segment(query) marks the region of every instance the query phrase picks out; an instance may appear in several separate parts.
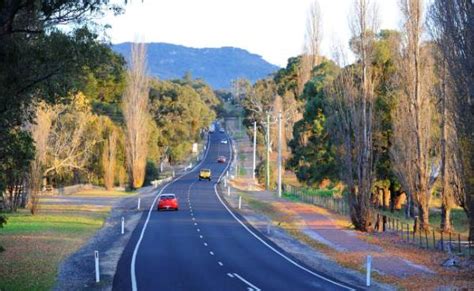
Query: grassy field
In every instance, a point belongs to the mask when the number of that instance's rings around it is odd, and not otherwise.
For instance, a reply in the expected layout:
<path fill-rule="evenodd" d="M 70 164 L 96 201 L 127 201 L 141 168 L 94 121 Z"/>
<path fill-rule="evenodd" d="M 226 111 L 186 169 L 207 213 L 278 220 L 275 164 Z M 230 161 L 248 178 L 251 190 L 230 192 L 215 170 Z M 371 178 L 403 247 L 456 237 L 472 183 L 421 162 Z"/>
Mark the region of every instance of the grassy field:
<path fill-rule="evenodd" d="M 74 205 L 62 205 L 53 203 L 40 205 L 40 213 L 33 216 L 26 210 L 21 210 L 16 213 L 6 213 L 9 222 L 0 231 L 0 245 L 4 247 L 5 251 L 0 253 L 0 290 L 50 290 L 54 284 L 60 262 L 83 245 L 98 229 L 102 227 L 107 216 L 111 210 L 111 206 L 97 206 L 88 204 Z M 110 192 L 98 190 L 79 192 L 76 196 L 93 197 L 118 197 L 134 194 L 123 192 Z M 56 200 L 51 196 L 49 200 Z"/>

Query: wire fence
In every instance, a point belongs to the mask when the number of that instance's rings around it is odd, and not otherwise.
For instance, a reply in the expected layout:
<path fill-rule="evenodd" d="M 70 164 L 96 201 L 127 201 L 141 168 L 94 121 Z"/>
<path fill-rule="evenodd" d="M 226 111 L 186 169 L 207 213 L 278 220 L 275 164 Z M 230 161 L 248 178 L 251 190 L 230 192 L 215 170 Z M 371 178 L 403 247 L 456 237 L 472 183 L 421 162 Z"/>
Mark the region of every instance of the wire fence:
<path fill-rule="evenodd" d="M 467 235 L 454 231 L 446 232 L 439 228 L 430 225 L 427 229 L 420 229 L 417 216 L 410 223 L 406 221 L 375 208 L 372 208 L 371 223 L 375 232 L 380 233 L 384 232 L 396 235 L 405 243 L 417 246 L 424 249 L 444 252 L 455 253 L 462 256 L 474 256 L 474 242 L 468 239 Z M 340 198 L 325 196 L 314 195 L 314 192 L 307 188 L 302 188 L 287 184 L 283 185 L 284 195 L 288 198 L 319 206 L 325 208 L 343 216 L 350 217 L 350 205 L 346 198 L 342 197 Z"/>

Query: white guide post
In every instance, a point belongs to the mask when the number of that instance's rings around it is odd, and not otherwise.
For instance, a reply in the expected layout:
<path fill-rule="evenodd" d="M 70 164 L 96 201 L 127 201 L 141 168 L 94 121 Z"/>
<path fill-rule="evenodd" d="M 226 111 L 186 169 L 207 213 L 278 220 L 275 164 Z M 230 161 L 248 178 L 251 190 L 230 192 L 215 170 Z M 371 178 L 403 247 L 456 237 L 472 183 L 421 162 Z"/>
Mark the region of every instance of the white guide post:
<path fill-rule="evenodd" d="M 99 259 L 99 252 L 97 250 L 94 252 L 95 264 L 95 275 L 96 283 L 100 282 Z"/>

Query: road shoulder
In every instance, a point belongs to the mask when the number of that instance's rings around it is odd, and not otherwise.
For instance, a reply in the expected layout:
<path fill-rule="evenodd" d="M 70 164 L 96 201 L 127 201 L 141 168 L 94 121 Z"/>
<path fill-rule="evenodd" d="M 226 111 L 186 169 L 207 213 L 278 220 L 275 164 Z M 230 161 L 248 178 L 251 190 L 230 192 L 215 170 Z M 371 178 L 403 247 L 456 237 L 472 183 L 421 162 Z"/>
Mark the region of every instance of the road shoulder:
<path fill-rule="evenodd" d="M 114 277 L 118 262 L 135 228 L 146 211 L 159 188 L 147 187 L 141 188 L 138 194 L 131 197 L 123 198 L 113 205 L 111 212 L 105 222 L 103 227 L 83 246 L 76 252 L 63 261 L 59 269 L 58 276 L 54 290 L 111 290 Z M 96 284 L 95 279 L 94 250 L 99 251 L 100 271 L 100 282 Z M 125 230 L 123 236 L 121 233 L 121 219 L 123 216 L 125 223 Z M 139 197 L 141 200 L 141 210 L 137 209 Z"/>

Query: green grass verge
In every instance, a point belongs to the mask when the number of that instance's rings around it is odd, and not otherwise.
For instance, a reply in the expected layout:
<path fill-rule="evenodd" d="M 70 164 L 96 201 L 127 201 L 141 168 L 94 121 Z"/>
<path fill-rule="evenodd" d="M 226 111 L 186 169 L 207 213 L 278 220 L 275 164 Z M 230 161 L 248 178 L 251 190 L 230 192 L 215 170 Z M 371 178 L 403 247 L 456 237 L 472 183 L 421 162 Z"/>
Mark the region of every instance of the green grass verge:
<path fill-rule="evenodd" d="M 92 209 L 78 205 L 45 204 L 40 209 L 40 213 L 36 215 L 31 215 L 28 210 L 21 210 L 16 213 L 2 213 L 8 217 L 8 222 L 0 231 L 0 245 L 6 249 L 0 253 L 0 290 L 51 290 L 55 282 L 60 262 L 81 247 L 96 231 L 102 227 L 107 216 L 110 211 L 111 207 L 96 207 Z M 106 192 L 96 190 L 78 193 L 79 195 L 99 197 L 107 197 L 132 194 L 124 192 Z"/>
<path fill-rule="evenodd" d="M 80 196 L 93 197 L 97 196 L 99 197 L 120 196 L 128 196 L 135 195 L 138 193 L 135 191 L 109 191 L 97 189 L 92 189 L 90 190 L 84 190 L 74 194 L 74 196 Z"/>
<path fill-rule="evenodd" d="M 467 236 L 469 231 L 469 222 L 467 217 L 465 213 L 462 209 L 458 208 L 456 209 L 452 209 L 451 214 L 451 219 L 454 231 L 462 234 Z M 405 219 L 404 209 L 400 210 L 395 210 L 393 213 L 388 210 L 386 211 L 378 210 L 379 212 L 387 215 L 388 216 L 393 217 L 399 219 L 401 223 L 408 224 L 410 225 L 410 228 L 413 227 L 414 222 L 412 218 Z M 429 221 L 430 225 L 435 227 L 439 227 L 441 222 L 441 212 L 437 209 L 431 209 L 430 212 Z"/>
<path fill-rule="evenodd" d="M 307 196 L 312 196 L 329 197 L 333 197 L 339 191 L 336 189 L 319 189 L 305 188 L 301 188 L 297 191 Z M 298 195 L 291 193 L 292 196 L 297 196 L 298 198 Z"/>
<path fill-rule="evenodd" d="M 291 193 L 285 192 L 282 194 L 283 198 L 284 198 L 295 202 L 301 200 L 298 198 L 300 197 Z"/>

